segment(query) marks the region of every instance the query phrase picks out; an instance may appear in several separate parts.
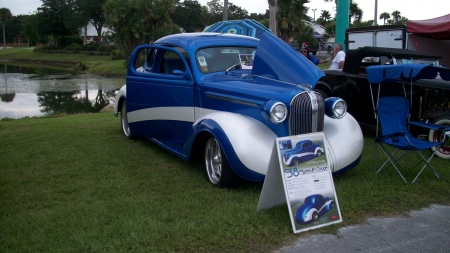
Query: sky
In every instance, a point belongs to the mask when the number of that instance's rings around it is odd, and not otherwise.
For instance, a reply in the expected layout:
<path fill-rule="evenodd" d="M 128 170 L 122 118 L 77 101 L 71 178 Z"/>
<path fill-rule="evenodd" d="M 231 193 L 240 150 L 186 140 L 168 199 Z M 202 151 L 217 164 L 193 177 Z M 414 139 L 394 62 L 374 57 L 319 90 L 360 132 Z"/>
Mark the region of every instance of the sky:
<path fill-rule="evenodd" d="M 378 2 L 378 7 L 377 16 L 384 12 L 391 13 L 396 10 L 400 11 L 400 15 L 412 20 L 421 20 L 439 17 L 450 13 L 448 0 L 430 0 L 424 1 L 402 0 L 354 0 L 363 11 L 363 21 L 369 20 L 373 20 L 375 15 L 375 2 Z M 0 8 L 9 8 L 13 15 L 28 14 L 32 14 L 43 3 L 39 0 L 0 0 Z M 268 6 L 267 0 L 227 0 L 230 2 L 246 10 L 250 13 L 264 13 Z M 310 7 L 309 16 L 313 18 L 319 18 L 322 10 L 328 10 L 334 17 L 335 11 L 335 6 L 334 2 L 326 2 L 323 0 L 311 0 L 306 6 Z M 200 4 L 205 5 L 210 0 L 197 0 Z M 377 20 L 380 25 L 383 20 Z M 317 9 L 314 13 L 311 9 Z"/>

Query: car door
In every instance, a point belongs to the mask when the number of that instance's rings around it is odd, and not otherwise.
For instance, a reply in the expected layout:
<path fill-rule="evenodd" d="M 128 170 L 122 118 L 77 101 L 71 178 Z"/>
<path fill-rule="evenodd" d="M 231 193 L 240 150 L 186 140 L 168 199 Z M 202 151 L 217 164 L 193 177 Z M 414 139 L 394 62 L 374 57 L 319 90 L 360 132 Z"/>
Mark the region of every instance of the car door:
<path fill-rule="evenodd" d="M 135 135 L 143 136 L 154 139 L 177 150 L 182 148 L 182 146 L 191 133 L 194 120 L 194 83 L 191 70 L 188 63 L 189 59 L 183 49 L 169 47 L 158 45 L 142 45 L 135 49 L 130 59 L 127 77 L 127 114 L 129 122 L 130 131 Z"/>

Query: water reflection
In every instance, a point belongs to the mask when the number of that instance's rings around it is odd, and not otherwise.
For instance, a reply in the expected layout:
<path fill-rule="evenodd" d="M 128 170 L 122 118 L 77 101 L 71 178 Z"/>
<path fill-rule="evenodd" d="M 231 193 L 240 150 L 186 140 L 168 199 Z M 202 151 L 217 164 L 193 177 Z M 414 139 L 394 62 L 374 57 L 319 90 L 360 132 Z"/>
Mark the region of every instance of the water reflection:
<path fill-rule="evenodd" d="M 71 73 L 61 73 L 58 70 L 44 69 L 37 70 L 31 67 L 12 67 L 6 64 L 0 64 L 0 118 L 17 118 L 37 116 L 60 113 L 72 114 L 90 112 L 98 112 L 107 105 L 113 103 L 115 96 L 115 90 L 119 89 L 124 83 L 123 79 L 106 78 L 88 75 L 74 75 Z"/>

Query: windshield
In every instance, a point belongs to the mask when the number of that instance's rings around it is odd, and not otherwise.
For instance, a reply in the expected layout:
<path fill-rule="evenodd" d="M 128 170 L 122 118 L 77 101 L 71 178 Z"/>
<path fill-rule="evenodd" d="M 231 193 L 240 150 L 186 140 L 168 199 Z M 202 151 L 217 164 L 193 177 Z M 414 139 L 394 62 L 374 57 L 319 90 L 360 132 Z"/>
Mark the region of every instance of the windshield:
<path fill-rule="evenodd" d="M 250 47 L 212 47 L 210 48 L 205 48 L 197 51 L 196 55 L 196 59 L 197 65 L 199 69 L 202 73 L 210 73 L 214 72 L 230 70 L 235 69 L 252 69 L 254 56 L 255 54 L 256 48 Z"/>

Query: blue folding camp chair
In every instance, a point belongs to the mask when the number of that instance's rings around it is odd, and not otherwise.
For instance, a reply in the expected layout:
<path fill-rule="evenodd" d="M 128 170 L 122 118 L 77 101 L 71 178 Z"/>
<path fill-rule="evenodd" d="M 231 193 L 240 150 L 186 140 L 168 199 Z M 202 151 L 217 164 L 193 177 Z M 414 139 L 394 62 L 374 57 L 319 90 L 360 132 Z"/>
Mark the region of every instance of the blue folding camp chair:
<path fill-rule="evenodd" d="M 372 99 L 374 107 L 375 116 L 377 119 L 376 143 L 387 159 L 380 168 L 376 169 L 376 152 L 375 155 L 375 171 L 377 175 L 388 167 L 392 166 L 406 183 L 407 181 L 400 171 L 404 167 L 398 162 L 403 158 L 407 158 L 407 154 L 416 150 L 421 160 L 411 167 L 414 168 L 423 163 L 423 166 L 412 182 L 414 183 L 426 167 L 429 167 L 432 172 L 440 179 L 440 176 L 430 163 L 436 152 L 439 148 L 446 140 L 446 138 L 440 142 L 433 142 L 415 138 L 409 131 L 408 124 L 414 124 L 419 126 L 437 131 L 441 131 L 445 132 L 450 131 L 450 127 L 422 122 L 409 122 L 409 115 L 410 103 L 406 96 L 406 91 L 403 85 L 405 97 L 395 96 L 379 97 L 381 85 L 388 85 L 396 82 L 400 79 L 405 80 L 412 80 L 417 77 L 435 78 L 439 69 L 435 69 L 429 70 L 431 66 L 412 64 L 405 65 L 373 66 L 367 68 L 368 79 L 370 83 L 379 83 L 376 103 L 376 107 L 372 90 Z M 435 148 L 431 155 L 427 158 L 423 155 L 422 151 L 433 147 Z M 393 152 L 389 152 L 388 145 L 394 148 Z M 378 127 L 381 127 L 382 135 L 378 136 L 379 134 Z M 419 72 L 424 69 L 429 72 Z"/>

